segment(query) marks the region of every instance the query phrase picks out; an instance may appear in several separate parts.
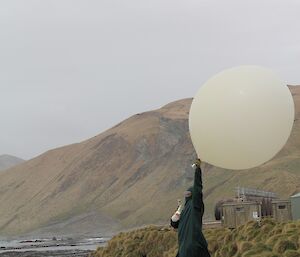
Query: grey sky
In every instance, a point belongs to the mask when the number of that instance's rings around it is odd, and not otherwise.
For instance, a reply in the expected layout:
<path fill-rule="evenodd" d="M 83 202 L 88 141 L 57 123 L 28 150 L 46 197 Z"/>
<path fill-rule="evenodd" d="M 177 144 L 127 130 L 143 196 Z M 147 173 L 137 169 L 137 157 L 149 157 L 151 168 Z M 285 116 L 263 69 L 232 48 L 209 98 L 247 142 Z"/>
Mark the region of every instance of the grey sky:
<path fill-rule="evenodd" d="M 83 140 L 98 134 L 120 121 L 133 114 L 156 108 L 175 100 L 193 96 L 201 84 L 214 74 L 223 69 L 242 64 L 256 64 L 273 68 L 288 84 L 300 84 L 300 0 L 294 0 L 189 0 L 184 1 L 172 0 L 49 0 L 1 0 L 0 7 L 0 154 L 11 154 L 28 159 L 49 149 Z"/>

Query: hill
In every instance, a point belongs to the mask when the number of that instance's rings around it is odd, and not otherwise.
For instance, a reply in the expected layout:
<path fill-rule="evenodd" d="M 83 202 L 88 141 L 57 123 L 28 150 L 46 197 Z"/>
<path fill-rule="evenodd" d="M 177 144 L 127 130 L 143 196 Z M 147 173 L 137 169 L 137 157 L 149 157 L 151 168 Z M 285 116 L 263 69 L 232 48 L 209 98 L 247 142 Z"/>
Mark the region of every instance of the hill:
<path fill-rule="evenodd" d="M 255 222 L 250 222 L 234 230 L 224 229 L 211 229 L 203 231 L 208 242 L 208 248 L 212 257 L 300 257 L 300 243 L 299 236 L 300 222 L 277 223 L 272 220 L 266 219 L 260 225 Z M 177 250 L 177 233 L 173 229 L 166 227 L 161 227 L 149 226 L 149 227 L 118 234 L 111 239 L 106 247 L 96 249 L 98 250 L 90 255 L 92 257 L 139 257 L 143 256 L 152 257 L 172 257 L 176 256 Z"/>
<path fill-rule="evenodd" d="M 24 162 L 24 160 L 20 158 L 14 156 L 8 155 L 0 155 L 0 171 L 10 168 L 14 166 L 23 162 Z"/>
<path fill-rule="evenodd" d="M 0 174 L 0 235 L 17 235 L 28 232 L 73 234 L 78 233 L 104 233 L 151 223 L 165 224 L 176 207 L 178 198 L 182 198 L 182 193 L 193 181 L 193 171 L 190 164 L 196 156 L 190 138 L 188 128 L 188 114 L 192 99 L 184 99 L 167 105 L 160 109 L 135 115 L 101 134 L 83 142 L 52 150 Z M 286 146 L 274 159 L 262 166 L 248 171 L 228 171 L 207 165 L 203 173 L 206 208 L 205 219 L 212 219 L 214 203 L 222 198 L 231 197 L 236 186 L 252 187 L 277 192 L 284 198 L 300 190 L 300 140 L 299 125 L 300 103 L 300 87 L 290 87 L 296 104 L 296 119 L 292 134 Z"/>

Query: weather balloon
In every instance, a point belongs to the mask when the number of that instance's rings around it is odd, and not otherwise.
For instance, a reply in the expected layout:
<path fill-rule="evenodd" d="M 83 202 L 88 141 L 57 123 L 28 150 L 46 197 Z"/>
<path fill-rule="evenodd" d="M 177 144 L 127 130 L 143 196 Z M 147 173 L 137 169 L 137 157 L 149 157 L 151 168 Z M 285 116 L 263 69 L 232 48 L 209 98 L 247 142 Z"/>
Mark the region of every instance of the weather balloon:
<path fill-rule="evenodd" d="M 272 159 L 282 148 L 286 143 L 290 135 L 293 126 L 294 118 L 294 103 L 290 91 L 284 82 L 271 70 L 263 67 L 255 66 L 239 66 L 223 71 L 209 79 L 199 90 L 192 103 L 189 116 L 189 126 L 192 141 L 198 155 L 203 161 L 222 168 L 239 170 L 252 168 L 260 165 Z"/>

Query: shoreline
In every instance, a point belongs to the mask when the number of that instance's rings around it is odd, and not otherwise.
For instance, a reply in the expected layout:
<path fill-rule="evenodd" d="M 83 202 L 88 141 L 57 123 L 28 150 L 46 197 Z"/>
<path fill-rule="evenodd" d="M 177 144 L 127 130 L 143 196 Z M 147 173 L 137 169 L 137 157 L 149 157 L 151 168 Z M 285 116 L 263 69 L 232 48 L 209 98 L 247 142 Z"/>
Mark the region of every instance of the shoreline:
<path fill-rule="evenodd" d="M 96 251 L 97 248 L 105 246 L 110 238 L 94 237 L 90 237 L 86 238 L 71 238 L 63 239 L 65 238 L 57 239 L 56 238 L 50 239 L 36 239 L 22 240 L 0 241 L 0 257 L 31 257 L 43 256 L 48 257 L 53 256 L 57 257 L 64 256 L 72 256 L 79 257 L 88 256 L 91 252 Z"/>
<path fill-rule="evenodd" d="M 67 257 L 71 256 L 78 257 L 86 257 L 92 252 L 94 251 L 90 250 L 67 250 L 47 251 L 15 251 L 11 250 L 13 251 L 0 252 L 0 257 Z"/>

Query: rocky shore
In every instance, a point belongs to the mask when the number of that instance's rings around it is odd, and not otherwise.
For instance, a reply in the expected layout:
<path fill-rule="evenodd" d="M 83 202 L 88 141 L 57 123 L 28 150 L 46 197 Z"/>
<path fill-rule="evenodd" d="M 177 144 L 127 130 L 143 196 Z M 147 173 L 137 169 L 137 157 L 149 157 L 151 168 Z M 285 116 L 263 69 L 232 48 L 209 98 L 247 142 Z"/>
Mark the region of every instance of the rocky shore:
<path fill-rule="evenodd" d="M 11 251 L 0 253 L 0 257 L 86 257 L 93 251 L 89 250 L 58 250 L 56 251 L 29 251 L 23 252 Z"/>
<path fill-rule="evenodd" d="M 70 256 L 79 257 L 87 257 L 90 253 L 94 251 L 100 246 L 104 246 L 109 238 L 96 237 L 84 238 L 58 238 L 53 237 L 52 239 L 36 239 L 22 240 L 0 241 L 0 257 L 72 257 Z"/>

